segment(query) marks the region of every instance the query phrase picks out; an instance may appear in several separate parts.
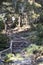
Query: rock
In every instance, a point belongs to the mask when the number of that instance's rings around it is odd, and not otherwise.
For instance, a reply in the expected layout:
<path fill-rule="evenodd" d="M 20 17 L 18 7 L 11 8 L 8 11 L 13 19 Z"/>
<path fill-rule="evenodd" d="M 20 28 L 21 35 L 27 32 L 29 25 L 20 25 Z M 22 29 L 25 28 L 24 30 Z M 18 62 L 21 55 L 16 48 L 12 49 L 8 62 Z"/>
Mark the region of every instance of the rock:
<path fill-rule="evenodd" d="M 40 62 L 43 62 L 43 56 L 39 57 L 37 59 L 38 64 Z"/>
<path fill-rule="evenodd" d="M 29 56 L 28 59 L 26 57 L 24 60 L 20 61 L 21 60 L 14 61 L 14 60 L 11 62 L 9 62 L 9 65 L 12 65 L 10 64 L 15 65 L 35 65 L 37 64 L 33 64 L 32 60 Z M 3 63 L 6 65 L 8 63 Z"/>
<path fill-rule="evenodd" d="M 23 64 L 26 65 L 24 64 L 32 65 L 32 63 L 31 58 L 27 59 L 26 59 L 22 61 L 22 65 Z"/>

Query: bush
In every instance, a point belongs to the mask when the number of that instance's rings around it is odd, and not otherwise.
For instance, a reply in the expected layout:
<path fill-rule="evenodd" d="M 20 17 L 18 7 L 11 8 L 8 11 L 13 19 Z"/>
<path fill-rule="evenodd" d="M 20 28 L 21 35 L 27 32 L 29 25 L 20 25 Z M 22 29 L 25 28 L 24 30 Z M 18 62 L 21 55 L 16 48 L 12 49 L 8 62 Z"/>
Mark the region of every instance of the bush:
<path fill-rule="evenodd" d="M 36 23 L 36 27 L 34 31 L 33 28 L 30 33 L 31 33 L 28 37 L 27 39 L 31 39 L 30 40 L 33 44 L 42 45 L 43 45 L 43 24 L 42 23 L 38 23 L 37 25 Z"/>
<path fill-rule="evenodd" d="M 39 22 L 42 23 L 43 23 L 43 10 L 40 15 L 40 17 Z"/>
<path fill-rule="evenodd" d="M 43 24 L 39 24 L 41 23 L 37 24 L 36 28 L 37 32 L 37 39 L 38 39 L 36 44 L 39 45 L 43 45 Z"/>
<path fill-rule="evenodd" d="M 0 34 L 0 50 L 2 50 L 8 47 L 9 44 L 8 43 L 9 39 L 6 35 Z"/>
<path fill-rule="evenodd" d="M 4 24 L 2 19 L 0 17 L 0 30 L 1 32 L 4 28 Z"/>

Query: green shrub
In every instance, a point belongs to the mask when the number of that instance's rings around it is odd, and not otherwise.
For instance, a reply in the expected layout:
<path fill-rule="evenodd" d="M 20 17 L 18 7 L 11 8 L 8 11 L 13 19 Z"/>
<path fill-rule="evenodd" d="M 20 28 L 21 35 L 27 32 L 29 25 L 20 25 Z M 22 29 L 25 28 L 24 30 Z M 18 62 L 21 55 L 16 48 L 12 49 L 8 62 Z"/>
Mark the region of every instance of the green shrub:
<path fill-rule="evenodd" d="M 40 15 L 40 17 L 39 22 L 43 23 L 43 10 Z"/>
<path fill-rule="evenodd" d="M 8 47 L 10 45 L 8 43 L 9 39 L 6 35 L 2 34 L 0 34 L 0 50 L 2 50 Z"/>
<path fill-rule="evenodd" d="M 0 30 L 1 32 L 4 28 L 4 24 L 2 19 L 0 17 Z"/>
<path fill-rule="evenodd" d="M 31 31 L 30 33 L 31 33 L 28 37 L 27 39 L 30 39 L 32 43 L 39 45 L 43 45 L 43 24 L 41 23 L 42 24 L 38 23 L 36 26 L 36 29 Z"/>

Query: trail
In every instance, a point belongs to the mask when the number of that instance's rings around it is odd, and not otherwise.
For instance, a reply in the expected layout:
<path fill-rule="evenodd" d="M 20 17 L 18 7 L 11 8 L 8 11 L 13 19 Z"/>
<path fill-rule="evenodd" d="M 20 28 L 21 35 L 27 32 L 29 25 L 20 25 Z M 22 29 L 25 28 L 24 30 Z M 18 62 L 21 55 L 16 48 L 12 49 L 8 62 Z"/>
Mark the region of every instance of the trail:
<path fill-rule="evenodd" d="M 10 45 L 12 48 L 12 52 L 14 53 L 15 52 L 19 52 L 23 50 L 23 49 L 27 47 L 31 44 L 30 40 L 26 40 L 26 39 L 27 38 L 23 37 L 24 33 L 16 33 L 14 34 L 13 34 L 9 37 L 11 38 Z"/>

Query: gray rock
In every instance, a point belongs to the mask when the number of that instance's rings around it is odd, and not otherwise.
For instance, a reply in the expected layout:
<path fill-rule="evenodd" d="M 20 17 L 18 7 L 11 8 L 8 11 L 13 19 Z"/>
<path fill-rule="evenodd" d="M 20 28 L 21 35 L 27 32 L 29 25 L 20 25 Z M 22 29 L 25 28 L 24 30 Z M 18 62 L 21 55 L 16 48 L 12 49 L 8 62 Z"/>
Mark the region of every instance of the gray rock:
<path fill-rule="evenodd" d="M 38 59 L 37 62 L 43 62 L 43 57 L 42 57 Z"/>

